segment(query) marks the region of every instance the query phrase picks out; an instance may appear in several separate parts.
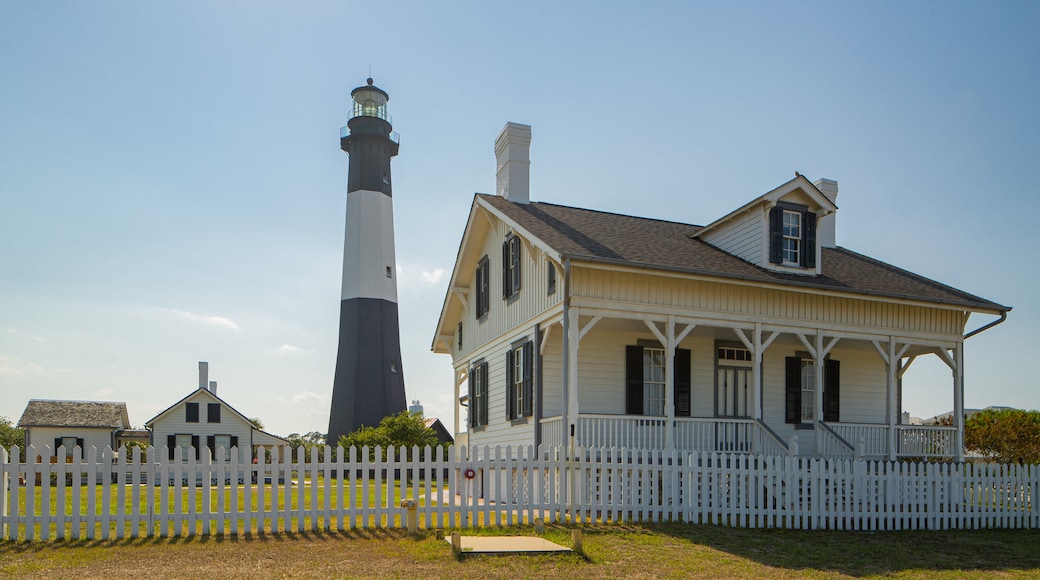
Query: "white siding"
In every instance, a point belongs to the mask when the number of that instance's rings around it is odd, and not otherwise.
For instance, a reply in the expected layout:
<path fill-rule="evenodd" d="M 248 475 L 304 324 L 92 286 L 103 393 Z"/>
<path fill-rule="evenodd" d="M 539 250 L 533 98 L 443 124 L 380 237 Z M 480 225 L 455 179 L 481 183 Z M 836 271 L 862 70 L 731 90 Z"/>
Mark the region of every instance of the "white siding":
<path fill-rule="evenodd" d="M 521 288 L 517 294 L 507 299 L 502 298 L 502 245 L 510 231 L 504 223 L 496 220 L 481 244 L 480 257 L 486 255 L 489 260 L 489 312 L 480 319 L 476 319 L 476 303 L 477 297 L 475 275 L 468 290 L 467 305 L 461 316 L 463 327 L 462 350 L 458 348 L 457 319 L 450 324 L 455 330 L 451 347 L 455 358 L 468 358 L 476 351 L 510 330 L 529 323 L 540 314 L 559 303 L 563 295 L 563 272 L 557 272 L 556 292 L 548 294 L 547 257 L 536 247 L 526 242 L 522 244 L 521 277 Z"/>
<path fill-rule="evenodd" d="M 168 435 L 187 434 L 199 436 L 199 444 L 203 451 L 206 446 L 206 437 L 210 435 L 228 435 L 238 437 L 238 445 L 241 458 L 250 457 L 252 442 L 251 438 L 253 428 L 252 424 L 244 420 L 225 404 L 221 403 L 221 412 L 220 423 L 208 423 L 207 404 L 220 402 L 207 392 L 200 389 L 152 423 L 152 444 L 159 449 L 167 444 Z M 190 402 L 199 402 L 199 423 L 186 423 L 185 404 Z"/>
<path fill-rule="evenodd" d="M 958 340 L 963 329 L 963 315 L 961 311 L 910 305 L 876 302 L 869 299 L 820 295 L 777 289 L 632 272 L 625 272 L 602 269 L 573 267 L 572 272 L 572 290 L 575 297 L 618 302 L 618 308 L 627 309 L 633 304 L 666 307 L 681 316 L 731 319 L 735 315 L 750 317 L 765 323 L 833 326 L 845 329 L 886 334 L 906 331 L 921 334 L 946 335 L 942 338 Z"/>
<path fill-rule="evenodd" d="M 99 451 L 114 445 L 114 430 L 109 428 L 63 427 L 28 427 L 28 445 L 36 445 L 37 455 L 43 457 L 43 445 L 52 447 L 48 457 L 54 457 L 54 439 L 60 437 L 75 437 L 83 439 L 83 450 L 88 449 L 92 446 L 96 447 Z"/>
<path fill-rule="evenodd" d="M 756 208 L 718 227 L 702 237 L 704 241 L 727 252 L 757 265 L 764 265 L 767 261 L 763 255 L 763 241 L 767 228 L 765 220 L 765 215 L 760 209 Z"/>

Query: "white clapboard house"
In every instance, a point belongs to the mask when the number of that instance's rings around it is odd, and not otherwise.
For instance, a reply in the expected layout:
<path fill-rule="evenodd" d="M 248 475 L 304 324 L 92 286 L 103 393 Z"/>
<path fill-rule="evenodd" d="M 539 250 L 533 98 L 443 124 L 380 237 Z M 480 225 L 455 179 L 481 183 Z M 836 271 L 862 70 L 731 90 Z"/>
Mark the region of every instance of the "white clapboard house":
<path fill-rule="evenodd" d="M 789 454 L 812 456 L 922 457 L 963 458 L 963 352 L 967 338 L 1006 319 L 1008 308 L 836 245 L 837 182 L 798 175 L 704 226 L 529 201 L 529 126 L 508 123 L 496 142 L 497 194 L 474 196 L 431 349 L 451 356 L 455 374 L 455 397 L 465 405 L 465 427 L 456 408 L 456 442 L 477 445 L 541 444 Z M 956 421 L 952 427 L 901 424 L 902 377 L 909 366 L 922 356 L 937 357 L 951 368 L 950 396 Z"/>
<path fill-rule="evenodd" d="M 158 448 L 166 448 L 170 459 L 174 458 L 176 448 L 182 448 L 182 460 L 189 460 L 193 455 L 196 460 L 204 460 L 207 449 L 214 461 L 229 461 L 231 448 L 237 449 L 239 462 L 248 462 L 255 451 L 262 448 L 269 450 L 277 449 L 280 455 L 289 441 L 258 429 L 249 419 L 218 396 L 216 381 L 208 381 L 208 363 L 199 362 L 199 387 L 148 421 L 145 425 L 151 432 L 151 444 Z M 225 450 L 223 454 L 217 452 L 221 449 Z"/>
<path fill-rule="evenodd" d="M 131 426 L 126 405 L 122 402 L 55 400 L 32 399 L 28 403 L 18 423 L 25 432 L 25 446 L 33 445 L 38 459 L 48 456 L 53 458 L 60 447 L 64 446 L 65 457 L 72 459 L 78 446 L 82 452 L 92 446 L 101 451 L 106 448 L 118 449 L 123 442 L 124 434 L 129 433 Z M 140 437 L 130 437 L 136 440 Z"/>

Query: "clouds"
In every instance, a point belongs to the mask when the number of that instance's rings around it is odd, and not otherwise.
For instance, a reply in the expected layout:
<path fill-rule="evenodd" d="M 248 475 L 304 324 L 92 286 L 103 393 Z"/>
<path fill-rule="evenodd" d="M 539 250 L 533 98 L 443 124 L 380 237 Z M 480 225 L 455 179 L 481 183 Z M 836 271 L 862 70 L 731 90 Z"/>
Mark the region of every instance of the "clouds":
<path fill-rule="evenodd" d="M 420 275 L 420 279 L 425 282 L 432 284 L 437 283 L 443 276 L 446 271 L 442 268 L 437 268 L 432 271 L 423 271 Z"/>
<path fill-rule="evenodd" d="M 232 320 L 226 317 L 209 315 L 202 315 L 186 311 L 182 311 L 173 309 L 164 309 L 182 319 L 195 323 L 231 330 L 236 332 L 240 331 L 240 327 Z"/>
<path fill-rule="evenodd" d="M 276 353 L 284 355 L 291 355 L 306 352 L 306 350 L 297 346 L 289 344 L 283 344 L 275 349 Z"/>
<path fill-rule="evenodd" d="M 302 391 L 302 392 L 295 394 L 292 398 L 293 403 L 300 405 L 327 405 L 330 400 L 328 396 L 322 395 L 309 391 Z"/>

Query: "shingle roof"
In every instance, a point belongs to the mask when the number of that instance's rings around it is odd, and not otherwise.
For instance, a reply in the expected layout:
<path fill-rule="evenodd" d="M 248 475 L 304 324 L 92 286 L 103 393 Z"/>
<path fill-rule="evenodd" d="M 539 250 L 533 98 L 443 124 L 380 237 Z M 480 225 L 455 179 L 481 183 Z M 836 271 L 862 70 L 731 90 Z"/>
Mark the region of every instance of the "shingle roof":
<path fill-rule="evenodd" d="M 822 275 L 813 277 L 776 272 L 762 268 L 690 236 L 699 230 L 700 226 L 537 202 L 518 204 L 494 195 L 478 194 L 479 198 L 563 255 L 580 260 L 602 261 L 686 272 L 693 274 L 915 300 L 1003 312 L 1011 309 L 844 248 L 824 248 L 821 257 Z"/>
<path fill-rule="evenodd" d="M 127 410 L 124 402 L 71 401 L 39 400 L 30 400 L 18 423 L 19 427 L 86 427 L 125 428 L 130 426 L 127 421 Z"/>

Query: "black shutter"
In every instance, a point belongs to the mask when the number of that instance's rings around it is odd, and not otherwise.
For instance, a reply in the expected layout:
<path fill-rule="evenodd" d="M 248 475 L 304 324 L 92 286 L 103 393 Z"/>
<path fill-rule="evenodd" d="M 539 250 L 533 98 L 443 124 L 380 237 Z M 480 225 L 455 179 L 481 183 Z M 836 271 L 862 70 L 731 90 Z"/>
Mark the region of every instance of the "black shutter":
<path fill-rule="evenodd" d="M 674 386 L 674 415 L 677 417 L 687 417 L 691 416 L 691 351 L 687 349 L 676 349 L 674 359 L 674 370 L 673 374 Z"/>
<path fill-rule="evenodd" d="M 513 246 L 511 254 L 513 267 L 511 275 L 511 294 L 520 290 L 522 282 L 521 277 L 521 256 L 522 246 L 521 239 L 517 236 L 513 236 L 510 240 L 511 245 Z"/>
<path fill-rule="evenodd" d="M 778 264 L 783 262 L 782 242 L 783 238 L 782 234 L 783 218 L 783 207 L 776 206 L 770 209 L 769 220 L 769 234 L 770 238 L 769 251 L 769 262 Z"/>
<path fill-rule="evenodd" d="M 76 444 L 80 449 L 81 453 L 82 453 L 84 445 L 84 440 L 81 438 L 76 438 Z"/>
<path fill-rule="evenodd" d="M 475 395 L 477 382 L 478 381 L 477 374 L 479 372 L 477 367 L 472 367 L 469 372 L 468 380 L 469 384 L 469 394 L 467 404 L 468 405 L 467 414 L 468 427 L 472 427 L 476 426 L 476 408 L 475 403 L 476 399 Z"/>
<path fill-rule="evenodd" d="M 167 437 L 168 459 L 173 460 L 176 446 L 176 435 L 168 435 Z"/>
<path fill-rule="evenodd" d="M 643 402 L 643 347 L 637 346 L 626 346 L 626 414 L 631 415 L 643 415 L 644 411 Z"/>
<path fill-rule="evenodd" d="M 785 423 L 801 423 L 801 359 L 798 357 L 786 357 L 785 406 Z"/>
<path fill-rule="evenodd" d="M 529 342 L 524 345 L 523 349 L 524 355 L 522 405 L 521 413 L 525 417 L 533 416 L 533 342 Z"/>
<path fill-rule="evenodd" d="M 840 361 L 829 359 L 825 361 L 824 380 L 824 420 L 828 422 L 840 422 Z"/>
<path fill-rule="evenodd" d="M 200 437 L 194 434 L 191 438 L 192 442 L 192 446 L 195 450 L 195 458 L 197 461 L 200 457 Z"/>
<path fill-rule="evenodd" d="M 509 256 L 509 240 L 506 240 L 502 246 L 502 294 L 504 299 L 510 295 L 509 268 L 510 261 Z"/>
<path fill-rule="evenodd" d="M 486 362 L 480 365 L 481 379 L 481 386 L 482 394 L 480 407 L 480 412 L 481 424 L 484 425 L 488 424 L 488 394 L 489 390 L 488 385 L 488 365 Z"/>
<path fill-rule="evenodd" d="M 221 407 L 219 403 L 209 403 L 207 407 L 207 422 L 212 423 L 221 423 Z"/>
<path fill-rule="evenodd" d="M 195 402 L 191 403 L 186 403 L 185 408 L 185 421 L 189 423 L 199 423 L 199 403 Z"/>
<path fill-rule="evenodd" d="M 511 420 L 514 416 L 514 396 L 513 392 L 514 384 L 514 373 L 513 369 L 514 365 L 514 351 L 511 347 L 506 354 L 506 387 L 505 391 L 506 395 L 506 418 Z"/>
<path fill-rule="evenodd" d="M 810 268 L 815 268 L 816 264 L 816 229 L 817 217 L 815 213 L 806 211 L 803 215 L 804 228 L 803 237 L 803 245 L 801 258 L 802 266 Z"/>
<path fill-rule="evenodd" d="M 57 449 L 61 446 L 61 442 L 62 438 L 61 437 L 58 437 L 54 438 L 54 446 L 53 448 L 56 456 L 57 453 Z M 70 450 L 66 450 L 66 453 L 70 453 L 72 451 Z"/>
<path fill-rule="evenodd" d="M 206 444 L 209 450 L 211 459 L 215 457 L 215 435 L 207 435 L 206 438 Z"/>

